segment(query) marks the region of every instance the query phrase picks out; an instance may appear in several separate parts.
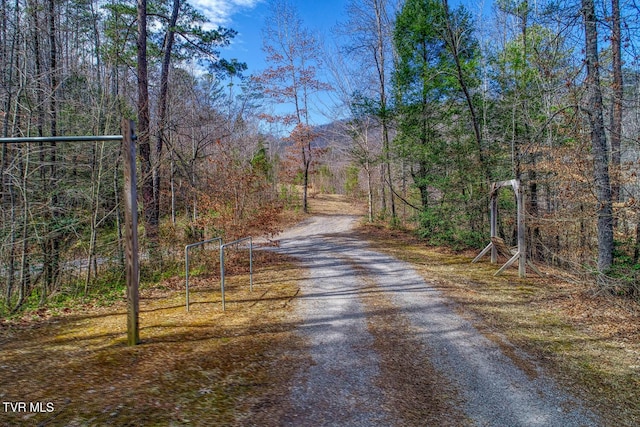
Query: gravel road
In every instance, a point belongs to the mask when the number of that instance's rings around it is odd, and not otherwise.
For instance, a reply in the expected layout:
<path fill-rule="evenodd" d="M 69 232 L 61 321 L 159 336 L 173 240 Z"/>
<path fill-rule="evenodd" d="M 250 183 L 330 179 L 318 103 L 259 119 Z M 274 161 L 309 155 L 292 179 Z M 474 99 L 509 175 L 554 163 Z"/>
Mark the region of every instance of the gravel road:
<path fill-rule="evenodd" d="M 503 353 L 498 345 L 488 339 L 450 308 L 446 299 L 406 263 L 368 248 L 366 244 L 349 233 L 358 217 L 342 215 L 312 217 L 277 237 L 280 247 L 272 249 L 297 258 L 308 274 L 294 303 L 296 314 L 302 321 L 298 331 L 308 345 L 303 350 L 309 366 L 301 366 L 289 381 L 285 413 L 268 418 L 273 425 L 310 426 L 412 426 L 446 425 L 502 426 L 596 426 L 598 418 L 577 400 L 560 389 L 531 359 L 527 362 L 531 369 L 524 369 Z M 290 360 L 303 360 L 302 354 Z"/>

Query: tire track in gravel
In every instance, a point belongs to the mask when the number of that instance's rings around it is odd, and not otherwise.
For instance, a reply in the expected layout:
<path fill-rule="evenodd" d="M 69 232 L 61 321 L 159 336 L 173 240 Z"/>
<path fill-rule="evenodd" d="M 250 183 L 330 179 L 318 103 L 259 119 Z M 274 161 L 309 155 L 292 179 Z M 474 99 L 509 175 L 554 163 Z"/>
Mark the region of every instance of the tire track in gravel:
<path fill-rule="evenodd" d="M 390 412 L 384 405 L 384 395 L 374 382 L 379 375 L 379 356 L 373 349 L 373 337 L 369 334 L 365 308 L 358 294 L 365 284 L 351 266 L 340 259 L 341 248 L 336 247 L 327 239 L 321 237 L 328 224 L 322 219 L 314 217 L 281 236 L 279 251 L 300 260 L 301 266 L 309 272 L 309 278 L 300 284 L 301 294 L 294 303 L 302 323 L 299 333 L 306 338 L 311 364 L 297 374 L 290 385 L 289 408 L 284 417 L 277 421 L 277 425 L 304 426 L 330 425 L 341 426 L 360 426 L 393 425 L 393 420 L 389 418 Z M 341 232 L 351 228 L 355 217 L 332 217 L 331 230 Z"/>
<path fill-rule="evenodd" d="M 374 349 L 380 356 L 380 374 L 375 384 L 382 389 L 385 399 L 386 407 L 390 408 L 398 425 L 419 427 L 426 426 L 453 427 L 471 425 L 459 408 L 461 402 L 455 387 L 435 369 L 428 356 L 428 350 L 416 340 L 406 319 L 402 314 L 401 308 L 393 304 L 384 294 L 384 290 L 372 279 L 366 268 L 354 263 L 355 268 L 368 284 L 362 299 L 367 308 L 369 331 L 374 338 Z"/>
<path fill-rule="evenodd" d="M 567 395 L 539 370 L 537 376 L 529 376 L 504 355 L 496 344 L 486 338 L 447 305 L 447 301 L 407 264 L 389 256 L 368 249 L 365 242 L 348 235 L 357 218 L 343 214 L 311 218 L 280 236 L 280 252 L 298 259 L 310 276 L 300 285 L 301 293 L 293 303 L 301 322 L 298 332 L 308 343 L 293 360 L 312 360 L 307 366 L 300 367 L 290 380 L 285 413 L 268 419 L 272 425 L 295 426 L 410 426 L 436 425 L 521 426 L 597 426 L 597 418 L 572 397 Z"/>

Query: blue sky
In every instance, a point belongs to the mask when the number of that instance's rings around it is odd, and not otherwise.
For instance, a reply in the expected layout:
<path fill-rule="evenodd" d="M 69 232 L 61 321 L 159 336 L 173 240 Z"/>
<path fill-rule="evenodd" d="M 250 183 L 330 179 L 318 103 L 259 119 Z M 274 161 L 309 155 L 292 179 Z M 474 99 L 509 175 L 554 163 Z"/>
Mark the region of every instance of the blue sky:
<path fill-rule="evenodd" d="M 256 74 L 267 67 L 264 60 L 265 55 L 262 49 L 262 30 L 265 25 L 265 20 L 269 13 L 268 0 L 190 0 L 194 6 L 204 12 L 214 26 L 220 25 L 236 30 L 238 34 L 229 47 L 222 49 L 221 56 L 227 60 L 236 59 L 247 64 L 248 69 L 245 75 Z M 291 0 L 298 12 L 305 27 L 316 33 L 327 43 L 331 41 L 332 37 L 331 32 L 338 22 L 346 22 L 346 6 L 350 0 Z M 486 15 L 492 0 L 451 0 L 450 6 L 454 7 L 461 3 L 466 5 L 472 14 L 476 15 L 483 4 Z"/>
<path fill-rule="evenodd" d="M 220 25 L 236 30 L 238 33 L 229 47 L 221 49 L 221 57 L 228 60 L 236 59 L 247 64 L 248 68 L 244 75 L 257 74 L 266 68 L 265 55 L 262 49 L 262 30 L 265 26 L 265 21 L 269 13 L 268 0 L 190 0 L 194 6 L 204 12 L 214 26 Z M 345 15 L 347 0 L 292 0 L 305 27 L 311 31 L 317 33 L 328 42 L 331 38 L 331 30 L 338 22 L 346 19 Z M 316 124 L 326 123 L 329 119 L 325 116 L 323 107 L 312 108 L 312 121 Z M 331 104 L 327 94 L 319 94 L 318 98 L 323 105 Z M 288 106 L 279 105 L 272 108 L 287 110 Z"/>
<path fill-rule="evenodd" d="M 227 59 L 235 58 L 249 66 L 248 74 L 257 72 L 265 67 L 261 33 L 268 11 L 268 0 L 195 0 L 194 5 L 203 9 L 215 25 L 219 24 L 237 30 L 238 34 L 230 47 L 225 49 L 221 52 L 223 57 Z M 328 35 L 332 27 L 340 20 L 344 20 L 346 0 L 324 0 L 318 1 L 300 0 L 293 2 L 297 9 L 305 26 L 311 30 Z"/>
<path fill-rule="evenodd" d="M 265 24 L 265 19 L 268 13 L 268 0 L 191 0 L 193 5 L 204 12 L 214 25 L 221 25 L 239 31 L 231 46 L 221 52 L 223 57 L 227 59 L 235 58 L 249 66 L 248 74 L 262 70 L 265 66 L 262 48 L 261 31 Z M 338 22 L 346 20 L 345 11 L 348 0 L 292 0 L 298 11 L 306 28 L 321 34 L 326 41 L 331 39 L 331 30 Z M 465 5 L 475 16 L 482 5 L 487 15 L 492 0 L 452 0 L 450 4 L 454 7 L 461 3 Z"/>

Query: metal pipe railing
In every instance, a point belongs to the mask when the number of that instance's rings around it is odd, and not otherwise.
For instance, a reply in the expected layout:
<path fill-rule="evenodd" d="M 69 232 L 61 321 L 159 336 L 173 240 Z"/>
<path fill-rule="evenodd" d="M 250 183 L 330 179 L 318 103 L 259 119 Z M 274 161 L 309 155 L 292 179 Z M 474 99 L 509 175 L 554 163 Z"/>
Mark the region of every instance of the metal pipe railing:
<path fill-rule="evenodd" d="M 189 312 L 189 251 L 191 248 L 199 246 L 216 241 L 218 241 L 219 245 L 218 249 L 220 250 L 222 247 L 222 237 L 218 237 L 210 239 L 204 241 L 191 244 L 185 246 L 185 276 L 186 298 L 186 311 Z"/>
<path fill-rule="evenodd" d="M 50 142 L 91 142 L 114 141 L 123 141 L 123 135 L 106 135 L 104 136 L 69 136 L 47 137 L 16 137 L 0 138 L 0 143 L 6 144 L 21 143 Z"/>
<path fill-rule="evenodd" d="M 220 255 L 221 287 L 221 292 L 222 306 L 223 312 L 225 309 L 225 292 L 224 288 L 225 282 L 224 255 L 224 249 L 229 246 L 236 245 L 244 241 L 249 241 L 250 274 L 250 291 L 254 290 L 253 289 L 253 279 L 252 242 L 252 238 L 250 237 L 240 239 L 224 244 L 220 245 Z"/>

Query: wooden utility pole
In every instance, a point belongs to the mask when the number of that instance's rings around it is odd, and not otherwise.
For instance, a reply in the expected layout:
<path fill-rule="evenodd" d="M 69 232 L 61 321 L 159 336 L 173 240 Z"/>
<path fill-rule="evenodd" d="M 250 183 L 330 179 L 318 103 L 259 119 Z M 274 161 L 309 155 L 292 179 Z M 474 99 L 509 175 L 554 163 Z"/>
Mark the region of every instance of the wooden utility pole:
<path fill-rule="evenodd" d="M 125 182 L 124 192 L 125 204 L 126 276 L 128 304 L 127 325 L 127 342 L 129 346 L 137 345 L 139 341 L 139 269 L 138 246 L 138 234 L 136 174 L 136 148 L 133 122 L 124 118 L 122 122 L 123 148 L 125 160 L 124 164 Z"/>

